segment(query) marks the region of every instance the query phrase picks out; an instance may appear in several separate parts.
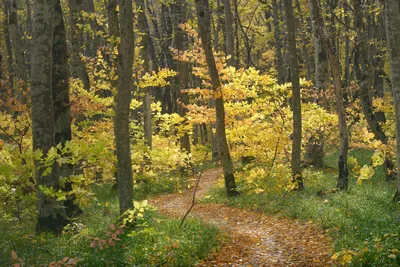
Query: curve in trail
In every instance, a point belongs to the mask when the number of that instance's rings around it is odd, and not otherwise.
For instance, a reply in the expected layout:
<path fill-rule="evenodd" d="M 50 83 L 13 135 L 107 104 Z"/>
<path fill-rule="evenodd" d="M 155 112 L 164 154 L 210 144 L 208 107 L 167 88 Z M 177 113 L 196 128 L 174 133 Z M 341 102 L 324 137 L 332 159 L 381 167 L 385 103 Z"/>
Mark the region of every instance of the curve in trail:
<path fill-rule="evenodd" d="M 302 223 L 296 220 L 277 218 L 220 204 L 204 203 L 195 205 L 189 216 L 199 218 L 203 221 L 214 225 L 226 232 L 229 237 L 229 241 L 224 243 L 219 251 L 211 255 L 197 266 L 302 266 L 332 266 L 333 264 L 330 259 L 331 245 L 330 241 L 319 228 L 311 223 Z M 169 216 L 182 218 L 191 204 L 193 191 L 189 190 L 180 194 L 172 194 L 158 197 L 151 200 L 151 204 L 157 207 L 161 213 Z M 204 171 L 196 196 L 196 200 L 204 197 L 210 188 L 216 185 L 218 178 L 223 171 L 219 168 Z"/>

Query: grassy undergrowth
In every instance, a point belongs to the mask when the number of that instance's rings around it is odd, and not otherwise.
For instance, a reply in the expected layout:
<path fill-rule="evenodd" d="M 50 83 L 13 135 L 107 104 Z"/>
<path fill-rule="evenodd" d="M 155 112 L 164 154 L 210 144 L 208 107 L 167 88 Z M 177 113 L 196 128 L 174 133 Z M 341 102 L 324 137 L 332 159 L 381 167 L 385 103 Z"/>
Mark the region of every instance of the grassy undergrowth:
<path fill-rule="evenodd" d="M 373 178 L 357 186 L 355 177 L 350 177 L 349 190 L 346 192 L 324 193 L 336 186 L 337 176 L 335 168 L 337 156 L 335 153 L 326 158 L 326 162 L 329 167 L 324 171 L 312 169 L 306 169 L 303 173 L 306 189 L 302 192 L 279 192 L 264 194 L 244 193 L 240 197 L 226 200 L 223 189 L 215 189 L 207 201 L 219 202 L 238 207 L 246 208 L 267 214 L 312 221 L 320 225 L 333 238 L 335 254 L 334 258 L 338 259 L 338 264 L 347 264 L 353 266 L 400 266 L 400 204 L 390 202 L 395 191 L 393 184 L 386 183 L 383 171 L 379 169 Z M 352 152 L 352 156 L 357 157 L 361 165 L 366 164 L 372 153 L 368 151 L 357 150 Z"/>
<path fill-rule="evenodd" d="M 215 168 L 216 166 L 215 162 L 206 162 L 204 167 L 202 165 L 195 165 L 190 173 L 185 173 L 185 170 L 176 170 L 172 172 L 164 173 L 157 175 L 156 179 L 150 179 L 147 177 L 143 177 L 140 182 L 134 185 L 135 197 L 140 200 L 148 198 L 154 196 L 172 193 L 177 192 L 181 192 L 191 187 L 189 186 L 193 185 L 195 179 L 194 174 L 200 173 L 202 169 L 206 170 L 207 169 Z"/>
<path fill-rule="evenodd" d="M 97 247 L 93 248 L 89 245 L 95 236 L 107 241 L 106 231 L 112 231 L 109 226 L 115 223 L 118 217 L 118 201 L 115 193 L 110 190 L 112 186 L 98 186 L 95 190 L 98 200 L 84 209 L 84 215 L 78 218 L 75 225 L 79 230 L 56 237 L 49 235 L 35 236 L 33 221 L 11 224 L 7 222 L 0 222 L 0 266 L 10 266 L 18 261 L 13 261 L 11 256 L 13 251 L 29 266 L 47 265 L 52 262 L 61 260 L 66 257 L 76 259 L 79 266 L 193 266 L 197 260 L 204 258 L 212 251 L 217 249 L 219 245 L 220 232 L 215 228 L 204 224 L 196 220 L 188 220 L 183 227 L 179 229 L 180 221 L 164 217 L 152 210 L 146 211 L 143 219 L 139 220 L 137 226 L 133 229 L 125 229 L 124 234 L 118 235 L 119 240 L 113 240 L 114 245 L 101 249 Z"/>

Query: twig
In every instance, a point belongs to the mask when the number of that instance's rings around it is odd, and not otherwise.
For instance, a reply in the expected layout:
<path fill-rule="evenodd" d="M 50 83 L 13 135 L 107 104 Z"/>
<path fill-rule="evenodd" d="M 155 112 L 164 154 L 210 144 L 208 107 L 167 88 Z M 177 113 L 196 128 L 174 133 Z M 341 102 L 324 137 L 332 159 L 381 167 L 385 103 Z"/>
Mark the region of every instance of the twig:
<path fill-rule="evenodd" d="M 276 157 L 277 159 L 277 154 L 279 145 L 280 139 L 278 139 L 275 149 L 274 153 L 274 157 L 273 158 L 269 169 L 268 172 L 267 178 L 270 178 L 270 175 L 275 163 Z"/>
<path fill-rule="evenodd" d="M 199 183 L 202 176 L 205 168 L 205 163 L 208 155 L 208 151 L 205 156 L 203 161 L 203 165 L 201 171 L 198 176 L 196 180 L 195 186 L 193 192 L 192 202 L 191 205 L 183 217 L 179 226 L 180 229 L 183 226 L 184 222 L 196 203 L 195 202 L 196 195 Z"/>

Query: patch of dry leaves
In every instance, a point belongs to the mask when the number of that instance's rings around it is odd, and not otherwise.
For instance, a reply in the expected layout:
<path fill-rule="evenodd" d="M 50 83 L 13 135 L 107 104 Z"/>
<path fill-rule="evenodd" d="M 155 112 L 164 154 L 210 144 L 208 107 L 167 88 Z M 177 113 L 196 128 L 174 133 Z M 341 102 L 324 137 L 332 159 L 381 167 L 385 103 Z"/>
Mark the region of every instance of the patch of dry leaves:
<path fill-rule="evenodd" d="M 332 266 L 333 263 L 329 257 L 332 251 L 330 239 L 326 237 L 321 229 L 311 223 L 302 223 L 296 220 L 277 218 L 258 213 L 219 204 L 207 203 L 203 204 L 196 204 L 189 216 L 201 218 L 204 222 L 212 224 L 223 230 L 229 238 L 222 246 L 219 251 L 211 255 L 205 260 L 197 265 L 199 266 L 324 266 Z M 174 217 L 182 217 L 190 206 L 192 195 L 192 190 L 177 194 L 173 194 L 159 197 L 152 200 L 151 204 L 157 207 L 161 213 Z M 205 171 L 201 179 L 197 193 L 197 199 L 203 198 L 210 188 L 215 185 L 222 170 L 218 168 Z"/>

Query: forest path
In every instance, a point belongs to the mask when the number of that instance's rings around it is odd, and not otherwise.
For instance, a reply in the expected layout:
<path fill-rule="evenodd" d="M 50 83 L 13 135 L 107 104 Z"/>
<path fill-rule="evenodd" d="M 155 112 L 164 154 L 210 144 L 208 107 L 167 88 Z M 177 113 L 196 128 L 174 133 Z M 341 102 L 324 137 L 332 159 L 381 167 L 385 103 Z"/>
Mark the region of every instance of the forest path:
<path fill-rule="evenodd" d="M 329 257 L 331 249 L 330 241 L 317 226 L 310 223 L 302 223 L 296 220 L 277 218 L 220 204 L 205 203 L 195 205 L 189 216 L 199 218 L 203 221 L 214 225 L 226 233 L 229 237 L 229 241 L 224 242 L 220 250 L 210 256 L 197 266 L 302 266 L 332 266 L 333 264 Z M 158 197 L 151 200 L 151 204 L 157 207 L 161 213 L 173 217 L 182 218 L 192 203 L 193 190 L 188 190 L 180 194 L 172 194 Z M 207 194 L 208 190 L 216 184 L 222 172 L 221 167 L 204 171 L 200 181 L 196 196 L 196 203 Z"/>

